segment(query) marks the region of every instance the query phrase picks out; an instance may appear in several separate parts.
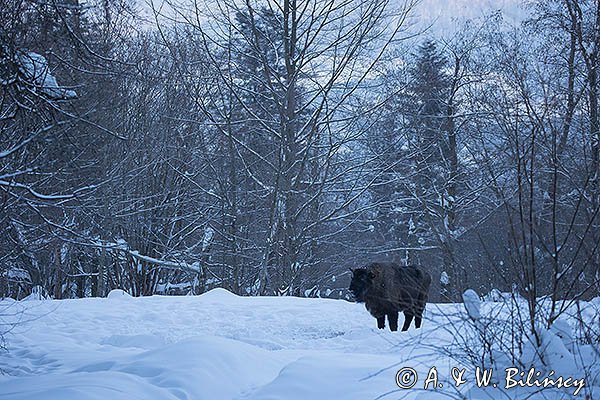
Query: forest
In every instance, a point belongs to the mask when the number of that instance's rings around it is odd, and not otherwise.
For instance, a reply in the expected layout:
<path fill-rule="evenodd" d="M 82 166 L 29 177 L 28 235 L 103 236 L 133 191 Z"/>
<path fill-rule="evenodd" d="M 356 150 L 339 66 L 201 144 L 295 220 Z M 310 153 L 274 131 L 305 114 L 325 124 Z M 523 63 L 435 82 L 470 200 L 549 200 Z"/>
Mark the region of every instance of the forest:
<path fill-rule="evenodd" d="M 417 1 L 361 0 L 268 0 L 140 3 L 132 0 L 0 0 L 0 297 L 19 299 L 32 294 L 57 299 L 106 296 L 111 289 L 121 289 L 136 297 L 157 294 L 200 294 L 218 286 L 240 295 L 263 295 L 348 298 L 349 269 L 377 259 L 422 267 L 434 277 L 429 301 L 454 303 L 468 287 L 487 297 L 517 292 L 534 302 L 536 298 L 587 300 L 600 295 L 600 121 L 599 110 L 600 2 L 596 0 L 535 0 L 524 2 L 522 22 L 508 22 L 499 11 L 458 22 L 451 33 L 420 22 Z"/>

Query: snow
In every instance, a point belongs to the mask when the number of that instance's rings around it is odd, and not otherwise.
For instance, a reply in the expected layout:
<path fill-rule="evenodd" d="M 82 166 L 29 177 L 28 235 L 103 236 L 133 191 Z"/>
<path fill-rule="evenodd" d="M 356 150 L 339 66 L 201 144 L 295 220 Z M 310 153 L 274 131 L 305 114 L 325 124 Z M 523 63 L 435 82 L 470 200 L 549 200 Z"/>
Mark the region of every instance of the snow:
<path fill-rule="evenodd" d="M 208 248 L 214 236 L 215 231 L 209 226 L 207 226 L 204 231 L 204 234 L 202 247 L 202 251 L 206 251 Z"/>
<path fill-rule="evenodd" d="M 532 337 L 526 344 L 521 359 L 523 365 L 540 365 L 545 364 L 549 372 L 550 370 L 554 371 L 559 375 L 568 375 L 573 371 L 577 370 L 577 368 L 574 356 L 566 347 L 564 343 L 558 335 L 551 330 L 542 330 L 540 335 L 541 345 L 538 347 Z"/>
<path fill-rule="evenodd" d="M 481 318 L 481 301 L 477 293 L 473 289 L 468 289 L 462 295 L 465 308 L 469 317 L 473 320 L 477 320 Z"/>
<path fill-rule="evenodd" d="M 116 300 L 114 299 L 120 300 L 125 299 L 133 297 L 126 292 L 120 289 L 113 289 L 108 293 L 107 298 L 107 299 Z"/>
<path fill-rule="evenodd" d="M 49 298 L 48 294 L 45 291 L 41 286 L 37 285 L 32 288 L 32 292 L 29 295 L 22 299 L 22 301 L 43 300 L 45 300 Z"/>
<path fill-rule="evenodd" d="M 180 270 L 184 270 L 195 273 L 201 273 L 201 265 L 197 262 L 189 263 L 182 261 L 171 261 L 163 259 L 158 259 L 141 253 L 137 250 L 131 249 L 128 243 L 123 239 L 117 239 L 115 243 L 98 241 L 96 244 L 99 248 L 104 248 L 117 249 L 129 254 L 132 257 L 140 261 L 155 265 L 158 265 L 164 268 L 168 268 Z M 138 263 L 138 269 L 141 269 L 142 265 Z"/>
<path fill-rule="evenodd" d="M 8 279 L 19 280 L 27 281 L 31 281 L 31 278 L 29 273 L 27 270 L 19 268 L 8 268 L 6 275 Z"/>
<path fill-rule="evenodd" d="M 448 285 L 449 283 L 449 277 L 447 273 L 448 272 L 442 271 L 441 275 L 440 276 L 440 284 L 444 286 Z"/>
<path fill-rule="evenodd" d="M 493 288 L 489 293 L 483 296 L 484 301 L 489 301 L 498 302 L 502 300 L 502 291 L 501 293 L 499 289 Z"/>
<path fill-rule="evenodd" d="M 443 398 L 423 389 L 423 382 L 430 368 L 436 365 L 441 381 L 449 386 L 450 368 L 459 365 L 444 353 L 460 331 L 465 328 L 463 304 L 427 305 L 422 329 L 411 328 L 406 333 L 379 329 L 363 305 L 340 300 L 286 297 L 241 297 L 222 289 L 215 289 L 199 296 L 156 296 L 135 298 L 120 290 L 112 290 L 107 298 L 97 298 L 17 302 L 13 300 L 0 300 L 0 328 L 19 322 L 6 336 L 8 352 L 0 352 L 0 399 L 21 400 L 171 399 L 208 400 L 326 399 L 341 398 L 352 400 L 381 398 L 426 399 Z M 564 324 L 543 335 L 544 355 L 554 363 L 567 361 L 577 363 L 567 348 L 573 344 L 563 339 L 572 334 Z M 396 386 L 396 371 L 406 366 L 416 369 L 420 383 L 412 389 L 402 390 Z M 483 317 L 498 307 L 498 303 L 480 302 L 478 310 Z M 532 347 L 524 356 L 533 358 L 537 355 Z"/>
<path fill-rule="evenodd" d="M 65 89 L 59 86 L 55 78 L 51 73 L 46 58 L 37 53 L 29 51 L 20 51 L 18 55 L 19 68 L 25 77 L 34 85 L 36 89 L 53 99 L 69 99 L 77 97 L 76 91 Z"/>

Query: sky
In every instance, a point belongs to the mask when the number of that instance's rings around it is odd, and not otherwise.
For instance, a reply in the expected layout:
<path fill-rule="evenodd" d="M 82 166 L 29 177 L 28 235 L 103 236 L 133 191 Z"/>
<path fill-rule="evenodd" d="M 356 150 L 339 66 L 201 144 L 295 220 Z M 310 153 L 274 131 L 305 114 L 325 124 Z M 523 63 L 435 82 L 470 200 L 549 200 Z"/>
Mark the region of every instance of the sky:
<path fill-rule="evenodd" d="M 497 11 L 501 11 L 505 20 L 509 22 L 520 22 L 525 14 L 524 4 L 527 0 L 420 0 L 412 14 L 414 21 L 425 26 L 432 26 L 430 31 L 435 35 L 442 34 L 451 34 L 460 21 L 467 19 L 476 19 Z M 194 0 L 139 0 L 141 15 L 149 21 L 153 21 L 152 3 L 155 9 L 160 9 L 163 13 L 170 8 L 164 4 L 182 3 L 188 9 Z M 197 4 L 202 5 L 214 0 L 197 0 Z M 399 5 L 408 0 L 393 0 Z M 231 0 L 222 0 L 226 2 Z"/>
<path fill-rule="evenodd" d="M 502 11 L 503 17 L 509 22 L 518 22 L 523 18 L 525 11 L 523 5 L 525 1 L 513 0 L 422 0 L 415 11 L 425 24 L 435 22 L 434 29 L 439 32 L 445 32 L 452 29 L 456 24 L 457 19 L 475 19 L 497 11 Z"/>

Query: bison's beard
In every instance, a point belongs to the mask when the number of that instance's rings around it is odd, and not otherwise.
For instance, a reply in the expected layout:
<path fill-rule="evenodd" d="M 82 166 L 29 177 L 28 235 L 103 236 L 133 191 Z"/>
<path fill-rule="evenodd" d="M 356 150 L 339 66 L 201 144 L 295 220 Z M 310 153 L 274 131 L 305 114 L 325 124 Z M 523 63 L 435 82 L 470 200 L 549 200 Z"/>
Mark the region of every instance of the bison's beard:
<path fill-rule="evenodd" d="M 357 303 L 364 303 L 365 301 L 365 294 L 366 290 L 362 289 L 363 290 L 358 290 L 354 289 L 353 291 L 351 288 L 351 293 L 352 293 L 354 298 Z"/>
<path fill-rule="evenodd" d="M 356 301 L 360 303 L 365 301 L 366 296 L 367 298 L 367 290 L 371 287 L 372 283 L 373 276 L 371 276 L 370 272 L 363 268 L 359 268 L 354 270 L 351 282 L 349 288 L 350 291 L 353 295 Z"/>

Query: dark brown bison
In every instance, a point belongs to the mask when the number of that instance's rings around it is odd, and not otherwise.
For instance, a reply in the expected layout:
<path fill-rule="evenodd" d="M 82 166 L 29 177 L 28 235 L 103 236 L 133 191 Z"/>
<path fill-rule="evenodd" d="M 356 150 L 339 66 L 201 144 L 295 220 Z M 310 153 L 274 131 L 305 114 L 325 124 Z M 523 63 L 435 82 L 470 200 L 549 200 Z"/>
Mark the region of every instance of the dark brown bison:
<path fill-rule="evenodd" d="M 349 289 L 353 294 L 357 302 L 364 302 L 366 308 L 377 321 L 378 329 L 385 329 L 385 317 L 387 316 L 391 331 L 397 331 L 398 325 L 398 312 L 403 311 L 405 318 L 402 331 L 408 330 L 413 318 L 415 319 L 415 327 L 420 328 L 422 321 L 422 315 L 426 304 L 429 287 L 431 283 L 431 277 L 429 273 L 412 266 L 403 267 L 393 263 L 375 262 L 365 267 L 352 270 L 353 275 Z"/>

